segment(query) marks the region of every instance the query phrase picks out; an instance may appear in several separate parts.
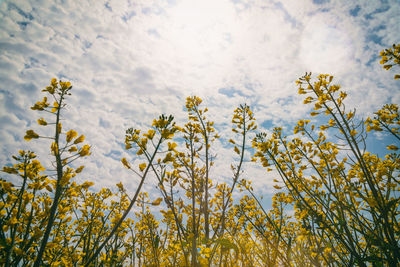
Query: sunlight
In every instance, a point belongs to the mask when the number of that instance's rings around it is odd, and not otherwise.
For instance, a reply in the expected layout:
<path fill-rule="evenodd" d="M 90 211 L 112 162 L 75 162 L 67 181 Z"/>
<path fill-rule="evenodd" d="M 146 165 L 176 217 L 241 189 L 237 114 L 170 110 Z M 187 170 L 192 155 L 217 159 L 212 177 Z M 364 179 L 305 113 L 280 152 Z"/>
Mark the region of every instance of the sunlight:
<path fill-rule="evenodd" d="M 201 65 L 206 64 L 211 57 L 215 60 L 220 59 L 221 54 L 226 47 L 230 42 L 230 32 L 234 23 L 234 10 L 228 1 L 220 1 L 204 0 L 200 1 L 194 0 L 186 0 L 179 3 L 168 11 L 169 22 L 170 26 L 168 29 L 167 37 L 180 56 L 184 60 L 190 60 L 191 64 Z"/>

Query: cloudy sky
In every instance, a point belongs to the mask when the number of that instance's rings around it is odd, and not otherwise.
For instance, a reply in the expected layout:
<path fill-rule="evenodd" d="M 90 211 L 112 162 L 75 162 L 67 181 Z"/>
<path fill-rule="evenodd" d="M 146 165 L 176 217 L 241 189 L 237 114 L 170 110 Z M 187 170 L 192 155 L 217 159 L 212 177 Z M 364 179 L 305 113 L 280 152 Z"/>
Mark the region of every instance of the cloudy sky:
<path fill-rule="evenodd" d="M 147 129 L 155 117 L 162 113 L 174 114 L 179 123 L 185 120 L 184 105 L 186 96 L 198 95 L 209 109 L 209 118 L 214 120 L 222 138 L 215 146 L 214 152 L 218 155 L 218 163 L 214 171 L 215 179 L 225 180 L 231 173 L 229 169 L 233 149 L 224 143 L 231 137 L 230 120 L 235 106 L 245 102 L 253 107 L 260 131 L 283 125 L 288 132 L 297 120 L 306 116 L 309 107 L 303 105 L 294 81 L 307 71 L 332 74 L 348 93 L 347 106 L 357 108 L 359 115 L 368 115 L 386 103 L 400 103 L 399 82 L 393 80 L 394 71 L 384 71 L 377 61 L 380 50 L 400 41 L 400 2 L 396 0 L 347 1 L 343 0 L 166 0 L 118 0 L 102 1 L 0 0 L 0 164 L 4 165 L 10 162 L 10 156 L 22 148 L 37 151 L 44 163 L 49 154 L 49 143 L 45 140 L 26 143 L 23 138 L 26 129 L 34 129 L 41 134 L 47 131 L 36 124 L 37 118 L 43 115 L 29 109 L 31 105 L 43 97 L 41 91 L 54 77 L 72 82 L 73 88 L 64 117 L 64 126 L 86 135 L 86 141 L 92 145 L 92 156 L 78 163 L 87 165 L 79 180 L 93 180 L 99 187 L 107 186 L 112 187 L 121 180 L 131 192 L 138 181 L 121 165 L 120 158 L 125 157 L 133 161 L 134 157 L 125 151 L 123 143 L 126 129 L 130 127 Z M 245 175 L 253 180 L 261 192 L 272 192 L 272 180 L 255 166 L 247 163 Z M 152 192 L 155 183 L 148 182 L 145 189 Z M 376 139 L 376 147 L 381 140 Z"/>

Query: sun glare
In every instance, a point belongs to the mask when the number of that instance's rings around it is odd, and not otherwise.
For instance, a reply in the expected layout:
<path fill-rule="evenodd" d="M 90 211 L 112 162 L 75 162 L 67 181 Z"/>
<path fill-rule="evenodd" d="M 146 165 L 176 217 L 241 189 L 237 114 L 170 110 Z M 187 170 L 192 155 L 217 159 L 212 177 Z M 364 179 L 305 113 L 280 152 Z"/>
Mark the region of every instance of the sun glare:
<path fill-rule="evenodd" d="M 169 40 L 174 47 L 184 59 L 189 59 L 192 63 L 200 65 L 207 63 L 207 59 L 213 58 L 216 59 L 222 54 L 224 49 L 230 44 L 230 37 L 229 32 L 231 32 L 234 21 L 234 11 L 227 1 L 197 0 L 186 0 L 180 2 L 175 6 L 168 10 L 169 24 L 167 36 Z"/>

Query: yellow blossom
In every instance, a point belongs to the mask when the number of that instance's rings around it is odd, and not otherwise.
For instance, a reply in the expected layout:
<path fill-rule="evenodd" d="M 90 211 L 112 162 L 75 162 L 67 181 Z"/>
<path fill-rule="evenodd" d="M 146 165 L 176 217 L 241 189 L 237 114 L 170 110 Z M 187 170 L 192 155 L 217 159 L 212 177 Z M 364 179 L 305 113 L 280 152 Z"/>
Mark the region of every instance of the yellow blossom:
<path fill-rule="evenodd" d="M 139 164 L 139 168 L 141 172 L 142 171 L 143 172 L 147 165 L 146 163 L 143 163 Z"/>
<path fill-rule="evenodd" d="M 160 204 L 162 200 L 162 198 L 158 198 L 151 203 L 153 206 L 157 206 L 160 205 Z"/>
<path fill-rule="evenodd" d="M 41 118 L 37 120 L 38 124 L 44 126 L 48 125 L 47 124 L 47 122 L 42 118 Z"/>
<path fill-rule="evenodd" d="M 66 139 L 67 143 L 71 142 L 73 138 L 75 138 L 77 136 L 77 132 L 71 129 L 71 130 L 66 133 Z"/>
<path fill-rule="evenodd" d="M 28 130 L 27 132 L 26 130 L 26 136 L 25 134 L 24 138 L 26 141 L 30 141 L 31 139 L 35 139 L 39 138 L 39 135 L 32 130 Z"/>
<path fill-rule="evenodd" d="M 131 167 L 129 163 L 125 157 L 121 159 L 121 161 L 126 168 L 130 169 Z"/>

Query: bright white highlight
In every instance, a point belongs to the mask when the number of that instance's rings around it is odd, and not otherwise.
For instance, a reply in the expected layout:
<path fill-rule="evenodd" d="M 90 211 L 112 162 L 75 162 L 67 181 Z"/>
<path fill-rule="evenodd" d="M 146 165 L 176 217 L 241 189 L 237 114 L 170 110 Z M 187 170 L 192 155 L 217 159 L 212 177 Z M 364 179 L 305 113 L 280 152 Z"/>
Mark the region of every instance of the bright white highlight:
<path fill-rule="evenodd" d="M 347 71 L 351 67 L 348 63 L 353 57 L 353 52 L 352 41 L 344 30 L 333 24 L 325 22 L 327 18 L 321 17 L 313 17 L 306 25 L 301 38 L 300 49 L 300 58 L 308 71 L 311 71 L 315 73 L 325 73 L 337 75 Z"/>
<path fill-rule="evenodd" d="M 175 6 L 167 11 L 167 16 L 169 17 L 167 35 L 168 40 L 182 59 L 187 60 L 193 64 L 198 66 L 202 66 L 208 63 L 211 58 L 215 61 L 223 61 L 224 52 L 230 43 L 230 33 L 234 24 L 234 11 L 231 4 L 227 1 L 200 0 L 185 0 L 180 2 Z"/>

